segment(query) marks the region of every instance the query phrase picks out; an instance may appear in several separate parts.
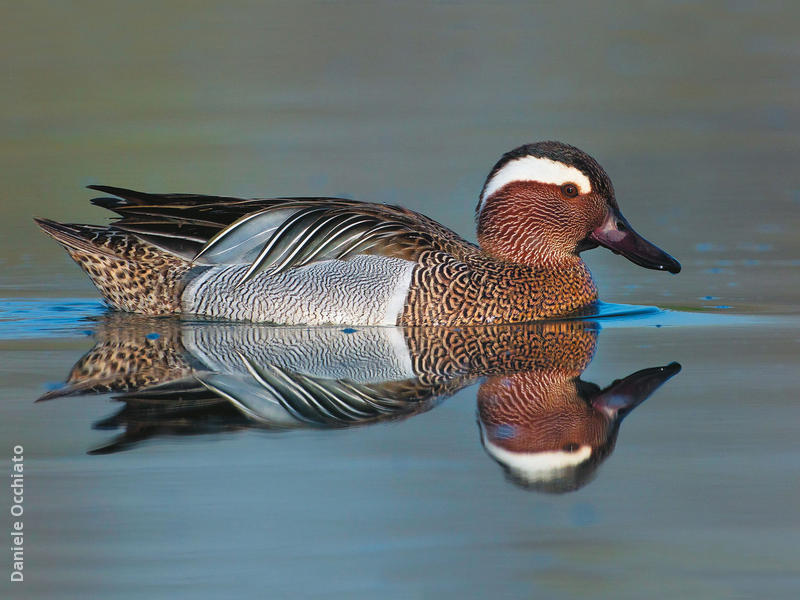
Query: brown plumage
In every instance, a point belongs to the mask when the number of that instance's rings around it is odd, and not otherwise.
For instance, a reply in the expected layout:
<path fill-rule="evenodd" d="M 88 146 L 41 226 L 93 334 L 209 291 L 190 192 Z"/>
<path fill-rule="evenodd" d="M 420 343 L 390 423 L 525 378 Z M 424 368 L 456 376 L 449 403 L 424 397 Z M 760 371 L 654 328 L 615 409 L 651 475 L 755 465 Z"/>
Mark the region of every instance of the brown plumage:
<path fill-rule="evenodd" d="M 180 293 L 183 288 L 183 278 L 190 268 L 190 263 L 183 259 L 116 228 L 71 224 L 62 224 L 44 219 L 36 219 L 37 224 L 47 233 L 64 246 L 68 253 L 87 274 L 109 304 L 116 309 L 148 315 L 176 314 L 180 312 Z"/>
<path fill-rule="evenodd" d="M 428 325 L 451 326 L 465 324 L 519 323 L 556 316 L 563 316 L 597 300 L 597 292 L 587 267 L 579 260 L 569 268 L 551 269 L 507 262 L 481 255 L 470 257 L 462 262 L 443 252 L 424 252 L 419 257 L 400 323 L 408 325 Z"/>

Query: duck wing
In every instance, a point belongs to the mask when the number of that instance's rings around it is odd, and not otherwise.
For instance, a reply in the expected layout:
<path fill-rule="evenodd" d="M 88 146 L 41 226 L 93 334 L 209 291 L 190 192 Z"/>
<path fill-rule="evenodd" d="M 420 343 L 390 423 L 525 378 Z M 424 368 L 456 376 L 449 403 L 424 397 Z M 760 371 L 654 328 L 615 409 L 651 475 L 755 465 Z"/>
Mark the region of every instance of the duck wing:
<path fill-rule="evenodd" d="M 113 211 L 121 217 L 111 227 L 135 234 L 146 241 L 198 264 L 249 264 L 246 280 L 267 268 L 276 273 L 318 261 L 334 259 L 343 260 L 358 254 L 370 254 L 414 260 L 425 250 L 448 252 L 458 257 L 476 252 L 477 248 L 452 231 L 423 215 L 397 206 L 368 203 L 339 198 L 283 198 L 251 199 L 183 194 L 150 194 L 106 186 L 89 186 L 117 197 L 96 198 L 93 203 Z"/>

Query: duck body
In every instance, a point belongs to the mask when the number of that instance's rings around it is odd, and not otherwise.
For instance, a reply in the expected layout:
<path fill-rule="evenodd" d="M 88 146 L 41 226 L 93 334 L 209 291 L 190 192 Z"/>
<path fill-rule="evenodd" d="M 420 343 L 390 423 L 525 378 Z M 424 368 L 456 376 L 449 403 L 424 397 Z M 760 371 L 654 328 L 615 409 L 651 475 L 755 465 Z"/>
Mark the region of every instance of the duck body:
<path fill-rule="evenodd" d="M 420 214 L 400 207 L 333 198 L 244 199 L 180 194 L 156 195 L 103 186 L 90 187 L 114 196 L 92 200 L 122 217 L 108 226 L 65 224 L 37 218 L 40 227 L 58 241 L 88 274 L 108 303 L 116 309 L 152 315 L 187 314 L 234 320 L 313 325 L 457 325 L 525 322 L 568 314 L 597 300 L 597 290 L 579 252 L 603 244 L 646 267 L 678 271 L 678 263 L 634 232 L 618 211 L 609 179 L 595 161 L 577 149 L 554 141 L 520 147 L 501 158 L 488 177 L 477 210 L 479 245 L 471 244 L 449 229 Z"/>

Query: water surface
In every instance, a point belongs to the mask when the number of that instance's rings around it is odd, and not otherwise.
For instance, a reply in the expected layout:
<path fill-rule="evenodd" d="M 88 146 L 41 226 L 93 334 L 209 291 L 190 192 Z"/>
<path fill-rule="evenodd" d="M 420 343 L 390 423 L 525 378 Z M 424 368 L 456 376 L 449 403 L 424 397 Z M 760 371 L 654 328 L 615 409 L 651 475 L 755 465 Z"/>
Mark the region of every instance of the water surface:
<path fill-rule="evenodd" d="M 25 583 L 9 584 L 10 553 L 3 553 L 3 598 L 149 597 L 504 598 L 796 598 L 800 589 L 797 374 L 800 370 L 800 180 L 797 173 L 800 82 L 797 8 L 788 3 L 658 3 L 634 10 L 626 3 L 583 4 L 216 4 L 24 4 L 6 12 L 0 48 L 8 88 L 0 97 L 0 152 L 4 167 L 0 235 L 0 435 L 7 461 L 15 444 L 25 447 Z M 468 365 L 406 386 L 377 384 L 395 362 L 374 359 L 347 373 L 345 391 L 382 391 L 355 419 L 352 404 L 338 404 L 333 418 L 310 403 L 290 405 L 301 418 L 281 416 L 270 403 L 236 407 L 237 392 L 264 389 L 253 374 L 277 375 L 340 378 L 277 357 L 278 334 L 182 320 L 147 320 L 108 314 L 78 267 L 31 223 L 31 216 L 99 223 L 108 216 L 88 203 L 87 184 L 98 183 L 159 191 L 250 196 L 341 195 L 418 209 L 474 240 L 473 210 L 484 177 L 500 153 L 537 139 L 561 139 L 591 152 L 610 173 L 622 210 L 637 230 L 680 260 L 685 270 L 677 276 L 643 270 L 604 250 L 585 253 L 606 305 L 584 319 L 492 334 L 484 332 Z M 633 392 L 597 400 L 615 381 L 679 363 L 617 426 L 585 428 L 607 443 L 585 477 L 514 474 L 487 445 L 509 443 L 522 431 L 490 418 L 503 379 L 531 381 L 569 406 L 610 412 Z M 79 365 L 100 367 L 93 349 L 129 339 L 128 353 L 157 346 L 168 368 L 90 385 L 85 394 L 55 397 Z M 178 375 L 195 378 L 174 407 L 141 390 Z M 408 347 L 447 339 L 399 332 Z M 552 326 L 567 336 L 552 347 L 541 343 Z M 206 382 L 234 398 L 214 401 Z M 593 340 L 582 356 L 568 341 Z M 254 356 L 245 342 L 270 338 Z M 239 355 L 254 357 L 249 372 Z"/>

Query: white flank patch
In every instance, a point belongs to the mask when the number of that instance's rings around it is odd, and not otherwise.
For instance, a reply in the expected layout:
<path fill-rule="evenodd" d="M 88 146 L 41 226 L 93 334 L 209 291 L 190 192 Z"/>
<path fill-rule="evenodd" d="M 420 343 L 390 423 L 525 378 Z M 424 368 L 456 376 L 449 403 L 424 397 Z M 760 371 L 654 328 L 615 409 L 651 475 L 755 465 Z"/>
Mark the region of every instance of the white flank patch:
<path fill-rule="evenodd" d="M 213 266 L 199 274 L 186 285 L 181 300 L 183 313 L 230 319 L 290 325 L 395 325 L 403 310 L 416 263 L 393 257 L 357 255 L 347 260 L 323 260 L 275 274 L 267 271 L 258 274 L 251 280 L 242 283 L 242 276 L 248 268 L 247 264 Z"/>
<path fill-rule="evenodd" d="M 481 198 L 479 210 L 482 210 L 486 199 L 505 186 L 515 181 L 533 181 L 547 184 L 562 185 L 568 183 L 576 184 L 581 195 L 592 191 L 590 179 L 580 169 L 542 157 L 526 156 L 511 161 L 502 167 L 491 179 L 487 184 Z"/>
<path fill-rule="evenodd" d="M 397 325 L 399 319 L 404 309 L 406 298 L 407 298 L 415 265 L 410 262 L 398 279 L 393 293 L 386 304 L 386 308 L 383 319 L 380 324 L 383 325 Z"/>
<path fill-rule="evenodd" d="M 511 452 L 490 442 L 481 426 L 481 432 L 484 445 L 488 453 L 497 461 L 508 468 L 523 480 L 530 482 L 551 480 L 561 475 L 564 470 L 579 465 L 588 459 L 592 453 L 591 445 L 582 445 L 576 452 L 554 451 L 531 453 L 521 453 Z"/>

